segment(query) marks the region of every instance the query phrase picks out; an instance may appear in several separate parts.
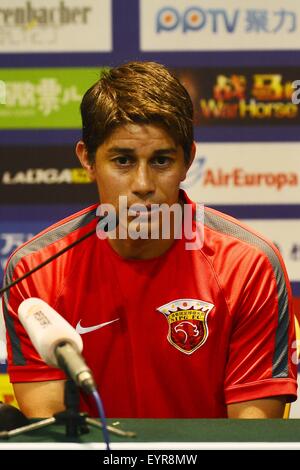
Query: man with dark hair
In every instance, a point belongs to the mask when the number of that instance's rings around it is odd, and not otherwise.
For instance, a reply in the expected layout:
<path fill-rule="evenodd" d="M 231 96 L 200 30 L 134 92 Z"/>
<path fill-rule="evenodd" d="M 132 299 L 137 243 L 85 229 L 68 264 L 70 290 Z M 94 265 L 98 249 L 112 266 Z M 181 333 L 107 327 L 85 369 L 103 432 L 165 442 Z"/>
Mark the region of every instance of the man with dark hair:
<path fill-rule="evenodd" d="M 108 417 L 175 418 L 256 418 L 281 417 L 286 402 L 296 400 L 296 367 L 292 360 L 292 343 L 294 339 L 294 323 L 291 308 L 291 293 L 286 271 L 279 253 L 273 244 L 233 218 L 205 207 L 204 218 L 199 217 L 199 206 L 191 201 L 180 187 L 195 156 L 193 137 L 193 107 L 187 91 L 164 66 L 150 62 L 132 62 L 107 71 L 84 95 L 81 106 L 83 134 L 75 149 L 82 165 L 97 185 L 101 203 L 98 209 L 96 204 L 55 224 L 18 249 L 11 257 L 7 267 L 5 281 L 8 283 L 94 228 L 96 233 L 13 288 L 3 302 L 8 335 L 8 369 L 20 407 L 30 417 L 50 416 L 63 408 L 63 389 L 65 376 L 61 370 L 47 366 L 34 349 L 17 316 L 20 301 L 29 297 L 41 297 L 67 319 L 82 336 L 84 345 L 83 354 L 96 379 L 106 412 Z M 97 215 L 115 211 L 115 226 L 107 226 L 107 233 L 97 226 Z M 94 416 L 95 410 L 87 397 L 82 396 L 81 408 Z M 190 224 L 190 230 L 181 230 Z"/>
<path fill-rule="evenodd" d="M 186 90 L 162 65 L 152 62 L 145 63 L 137 62 L 132 62 L 106 72 L 97 83 L 92 86 L 84 95 L 81 105 L 82 123 L 82 139 L 89 154 L 89 158 L 93 161 L 97 149 L 117 126 L 134 123 L 143 124 L 151 124 L 156 123 L 162 125 L 172 137 L 175 142 L 183 148 L 186 164 L 190 161 L 193 142 L 193 106 L 189 95 Z"/>

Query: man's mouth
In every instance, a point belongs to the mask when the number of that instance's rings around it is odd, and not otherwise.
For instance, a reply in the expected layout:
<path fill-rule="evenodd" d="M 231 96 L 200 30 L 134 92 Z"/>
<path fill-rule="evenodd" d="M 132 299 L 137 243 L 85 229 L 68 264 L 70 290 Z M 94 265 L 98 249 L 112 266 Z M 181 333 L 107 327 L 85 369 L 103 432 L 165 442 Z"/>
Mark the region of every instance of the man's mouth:
<path fill-rule="evenodd" d="M 137 204 L 133 204 L 129 207 L 128 208 L 128 214 L 131 215 L 136 215 L 141 214 L 139 215 L 154 213 L 159 211 L 160 207 L 160 205 L 156 203 L 150 204 L 141 204 L 135 203 Z"/>

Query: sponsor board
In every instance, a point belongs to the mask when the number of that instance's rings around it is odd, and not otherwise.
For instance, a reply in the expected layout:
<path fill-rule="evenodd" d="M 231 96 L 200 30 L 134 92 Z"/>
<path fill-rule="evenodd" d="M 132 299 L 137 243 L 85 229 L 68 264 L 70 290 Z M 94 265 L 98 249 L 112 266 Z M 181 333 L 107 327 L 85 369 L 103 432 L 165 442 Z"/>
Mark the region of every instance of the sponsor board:
<path fill-rule="evenodd" d="M 0 69 L 0 79 L 5 85 L 5 103 L 0 106 L 0 129 L 24 129 L 81 128 L 81 121 L 79 108 L 82 97 L 89 87 L 98 80 L 106 67 L 97 68 L 35 68 L 13 69 Z"/>
<path fill-rule="evenodd" d="M 6 333 L 4 320 L 3 316 L 2 305 L 2 301 L 0 301 L 0 374 L 2 370 L 2 367 L 4 370 L 4 364 L 5 366 L 7 356 L 6 345 Z M 1 266 L 0 268 L 0 281 L 2 277 L 1 274 Z M 0 400 L 1 402 L 1 397 Z"/>
<path fill-rule="evenodd" d="M 35 203 L 39 200 L 39 203 L 86 203 L 87 206 L 99 200 L 96 185 L 92 183 L 88 177 L 86 172 L 81 166 L 75 154 L 74 146 L 53 146 L 42 147 L 34 146 L 0 147 L 0 199 L 3 204 L 13 204 Z"/>
<path fill-rule="evenodd" d="M 299 49 L 300 39 L 300 4 L 294 0 L 275 0 L 262 3 L 260 0 L 253 0 L 249 2 L 238 2 L 234 0 L 212 0 L 208 2 L 203 0 L 169 0 L 165 2 L 158 0 L 140 0 L 140 47 L 142 51 L 201 51 L 224 50 L 292 50 Z"/>
<path fill-rule="evenodd" d="M 295 80 L 292 85 L 295 90 L 293 94 L 292 95 L 292 100 L 293 104 L 299 105 L 300 103 L 300 80 Z M 1 87 L 0 89 L 1 91 Z"/>
<path fill-rule="evenodd" d="M 1 281 L 6 264 L 9 257 L 11 253 L 21 245 L 32 238 L 34 234 L 31 232 L 28 233 L 7 231 L 5 230 L 1 230 L 0 235 L 0 281 Z M 1 227 L 2 223 L 0 226 Z M 1 329 L 1 324 L 0 327 Z"/>
<path fill-rule="evenodd" d="M 300 282 L 300 219 L 296 220 L 280 219 L 282 220 L 262 220 L 252 219 L 250 220 L 246 219 L 242 221 L 265 236 L 275 244 L 281 253 L 285 263 L 290 281 L 295 282 Z"/>
<path fill-rule="evenodd" d="M 174 73 L 188 90 L 194 105 L 194 125 L 211 125 L 216 124 L 233 125 L 282 124 L 288 125 L 300 123 L 300 109 L 296 102 L 295 83 L 300 76 L 300 67 L 275 67 L 277 68 L 260 67 L 230 68 L 206 68 L 202 69 L 192 68 L 174 68 Z"/>
<path fill-rule="evenodd" d="M 0 373 L 0 402 L 17 407 L 18 407 L 18 405 L 14 395 L 13 388 L 10 382 L 9 377 L 6 373 Z"/>
<path fill-rule="evenodd" d="M 4 81 L 2 80 L 0 80 L 0 105 L 6 103 L 6 85 Z"/>
<path fill-rule="evenodd" d="M 198 143 L 196 157 L 182 186 L 193 200 L 207 204 L 296 204 L 300 204 L 300 161 L 299 157 L 300 143 Z"/>
<path fill-rule="evenodd" d="M 2 218 L 0 221 L 0 286 L 2 286 L 4 270 L 10 255 L 14 251 L 21 245 L 31 239 L 36 234 L 43 230 L 43 229 L 51 224 L 46 220 L 35 221 L 30 218 L 30 214 L 27 213 L 27 218 L 25 219 L 26 211 L 19 209 L 23 219 L 21 219 L 14 221 L 6 221 Z M 1 351 L 3 350 L 3 343 L 0 347 Z M 1 318 L 0 319 L 0 331 L 1 329 Z M 2 339 L 0 334 L 0 340 Z M 1 317 L 1 311 L 0 316 Z"/>
<path fill-rule="evenodd" d="M 1 53 L 25 52 L 110 52 L 112 48 L 112 9 L 111 0 L 54 0 L 50 2 L 46 0 L 2 0 L 0 6 L 0 45 Z"/>
<path fill-rule="evenodd" d="M 2 303 L 0 300 L 0 401 L 12 404 L 13 399 L 14 401 L 11 384 L 9 384 L 8 377 L 2 373 L 6 373 L 7 366 L 6 362 L 7 360 L 6 337 L 6 332 L 3 314 L 2 307 Z M 0 286 L 1 284 L 1 277 L 2 279 L 1 272 L 1 266 L 0 269 Z"/>
<path fill-rule="evenodd" d="M 35 235 L 56 222 L 82 209 L 88 205 L 82 205 L 70 204 L 63 206 L 56 204 L 47 204 L 39 205 L 33 204 L 29 205 L 20 204 L 22 205 L 10 205 L 1 207 L 0 228 L 0 284 L 2 287 L 3 274 L 7 261 L 12 252 L 16 250 L 21 245 L 29 240 Z M 0 329 L 1 331 L 1 322 Z"/>
<path fill-rule="evenodd" d="M 298 322 L 300 325 L 300 297 L 293 295 L 293 306 L 295 315 L 297 316 Z M 292 293 L 293 291 L 293 283 L 292 285 Z M 300 370 L 300 362 L 299 364 L 299 372 Z"/>

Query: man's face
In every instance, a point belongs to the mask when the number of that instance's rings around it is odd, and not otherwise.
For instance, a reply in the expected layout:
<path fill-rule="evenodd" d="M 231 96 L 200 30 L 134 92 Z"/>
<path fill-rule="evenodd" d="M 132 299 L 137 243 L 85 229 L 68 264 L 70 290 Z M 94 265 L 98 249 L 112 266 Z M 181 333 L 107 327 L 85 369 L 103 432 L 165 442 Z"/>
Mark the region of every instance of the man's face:
<path fill-rule="evenodd" d="M 183 150 L 181 146 L 176 145 L 172 137 L 162 127 L 155 125 L 126 124 L 117 128 L 98 148 L 96 152 L 95 161 L 92 165 L 88 164 L 86 152 L 81 154 L 77 144 L 77 153 L 83 165 L 97 185 L 101 203 L 113 205 L 118 213 L 119 205 L 119 196 L 126 196 L 128 207 L 134 204 L 141 204 L 148 207 L 152 204 L 166 204 L 170 206 L 178 201 L 179 185 L 185 178 L 189 166 L 185 163 Z"/>

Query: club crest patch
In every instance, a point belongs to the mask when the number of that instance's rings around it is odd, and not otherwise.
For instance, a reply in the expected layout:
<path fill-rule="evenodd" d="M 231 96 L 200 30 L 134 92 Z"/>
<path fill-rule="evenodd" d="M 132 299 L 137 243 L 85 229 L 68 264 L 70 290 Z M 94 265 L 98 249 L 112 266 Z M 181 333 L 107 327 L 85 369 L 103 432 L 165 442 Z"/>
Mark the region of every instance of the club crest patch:
<path fill-rule="evenodd" d="M 178 299 L 157 308 L 158 311 L 164 314 L 168 322 L 169 328 L 167 339 L 177 349 L 186 354 L 191 354 L 204 344 L 208 336 L 207 316 L 214 306 L 214 304 L 200 300 L 194 299 Z"/>

